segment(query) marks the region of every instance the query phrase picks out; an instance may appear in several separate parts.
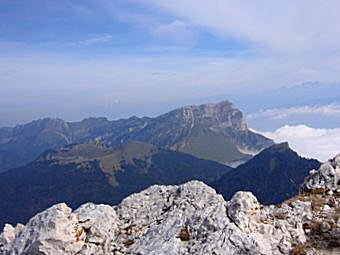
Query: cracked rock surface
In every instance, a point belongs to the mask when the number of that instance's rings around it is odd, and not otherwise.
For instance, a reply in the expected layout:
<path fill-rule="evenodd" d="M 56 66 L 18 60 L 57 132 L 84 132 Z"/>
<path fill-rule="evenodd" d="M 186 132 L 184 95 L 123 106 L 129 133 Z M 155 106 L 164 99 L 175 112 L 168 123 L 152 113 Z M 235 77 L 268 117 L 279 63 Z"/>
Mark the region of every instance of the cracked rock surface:
<path fill-rule="evenodd" d="M 331 254 L 340 254 L 340 218 L 339 198 L 340 154 L 332 160 L 322 165 L 319 170 L 314 170 L 301 186 L 301 194 L 278 205 L 264 206 L 258 203 L 256 197 L 249 192 L 237 191 L 230 201 L 226 201 L 210 187 L 199 181 L 193 181 L 177 186 L 152 186 L 142 192 L 126 197 L 119 206 L 97 205 L 89 203 L 83 205 L 73 212 L 66 204 L 57 204 L 33 217 L 25 226 L 19 224 L 15 227 L 7 224 L 0 236 L 0 254 L 8 255 L 25 254 L 35 255 L 48 254 L 54 255 L 63 254 L 137 254 L 144 255 L 198 254 Z"/>

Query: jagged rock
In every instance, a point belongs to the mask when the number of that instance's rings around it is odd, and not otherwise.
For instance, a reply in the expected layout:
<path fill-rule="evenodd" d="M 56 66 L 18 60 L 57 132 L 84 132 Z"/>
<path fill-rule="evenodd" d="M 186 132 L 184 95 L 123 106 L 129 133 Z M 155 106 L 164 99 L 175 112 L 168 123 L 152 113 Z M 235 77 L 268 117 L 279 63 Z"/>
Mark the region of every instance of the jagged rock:
<path fill-rule="evenodd" d="M 336 190 L 338 183 L 336 182 L 339 157 L 320 167 L 302 186 L 315 189 L 292 198 L 279 205 L 265 206 L 259 204 L 254 196 L 248 192 L 237 192 L 228 203 L 211 188 L 199 181 L 193 181 L 177 186 L 153 186 L 139 193 L 131 195 L 122 201 L 120 205 L 112 207 L 105 205 L 85 204 L 73 212 L 64 204 L 58 204 L 34 216 L 26 226 L 14 228 L 8 224 L 0 236 L 0 252 L 5 255 L 34 254 L 75 254 L 79 255 L 102 254 L 138 254 L 142 255 L 165 254 L 169 255 L 182 254 L 246 254 L 276 255 L 283 254 L 338 254 L 340 249 L 339 195 Z M 320 185 L 331 187 L 335 194 L 319 191 Z M 330 171 L 329 165 L 334 171 Z"/>
<path fill-rule="evenodd" d="M 10 224 L 6 224 L 4 227 L 3 231 L 0 235 L 0 253 L 1 255 L 4 251 L 4 246 L 11 243 L 16 237 L 20 231 L 21 231 L 24 226 L 22 224 L 18 224 L 15 228 L 11 225 Z"/>
<path fill-rule="evenodd" d="M 118 223 L 119 221 L 115 211 L 111 206 L 105 205 L 97 205 L 90 203 L 88 203 L 83 205 L 79 208 L 73 213 L 77 220 L 76 229 L 78 230 L 77 235 L 78 241 L 82 241 L 84 244 L 79 252 L 81 254 L 110 254 L 113 246 L 114 231 L 118 230 Z"/>
<path fill-rule="evenodd" d="M 15 239 L 15 229 L 12 225 L 8 224 L 7 223 L 4 227 L 3 232 L 0 236 L 1 240 L 3 244 L 9 243 Z"/>
<path fill-rule="evenodd" d="M 335 158 L 326 163 L 322 165 L 321 166 L 318 171 L 314 170 L 310 170 L 310 174 L 305 180 L 305 181 L 301 187 L 301 191 L 304 192 L 309 192 L 318 189 L 323 189 L 327 191 L 332 191 L 337 190 L 339 186 L 340 176 L 340 154 L 338 154 Z"/>
<path fill-rule="evenodd" d="M 228 205 L 228 215 L 232 220 L 235 224 L 243 230 L 247 230 L 248 229 L 249 219 L 248 215 L 253 211 L 254 211 L 259 208 L 259 204 L 256 197 L 250 192 L 246 192 L 240 191 L 233 196 Z"/>
<path fill-rule="evenodd" d="M 227 216 L 226 202 L 213 189 L 198 181 L 193 181 L 180 186 L 154 186 L 138 194 L 133 195 L 123 201 L 121 205 L 117 207 L 117 211 L 123 221 L 130 226 L 133 224 L 143 230 L 134 232 L 128 237 L 136 241 L 127 249 L 133 254 L 213 254 L 225 254 L 226 251 L 230 254 L 256 254 L 259 250 L 255 242 L 233 224 Z M 178 237 L 183 229 L 188 232 L 189 240 L 185 241 Z"/>

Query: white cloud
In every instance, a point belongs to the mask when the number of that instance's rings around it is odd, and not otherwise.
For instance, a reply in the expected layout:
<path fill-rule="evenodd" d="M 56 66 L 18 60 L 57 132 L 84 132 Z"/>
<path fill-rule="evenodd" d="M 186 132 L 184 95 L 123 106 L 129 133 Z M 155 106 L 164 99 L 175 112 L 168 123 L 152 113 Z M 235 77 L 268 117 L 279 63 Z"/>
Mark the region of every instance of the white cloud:
<path fill-rule="evenodd" d="M 70 42 L 64 45 L 68 46 L 87 45 L 90 45 L 100 43 L 104 43 L 112 41 L 113 37 L 112 35 L 101 35 L 103 36 L 99 36 L 88 38 L 83 40 L 72 42 Z"/>
<path fill-rule="evenodd" d="M 255 76 L 263 74 L 263 83 L 270 81 L 273 87 L 278 83 L 289 85 L 310 81 L 335 82 L 340 80 L 340 33 L 340 17 L 338 13 L 340 2 L 336 0 L 323 1 L 319 0 L 284 1 L 250 0 L 233 1 L 229 0 L 213 0 L 209 1 L 203 0 L 166 0 L 162 1 L 154 0 L 143 0 L 144 4 L 168 14 L 176 20 L 181 20 L 193 28 L 203 31 L 208 31 L 223 38 L 240 40 L 247 48 L 247 52 L 256 56 L 246 59 L 256 66 Z M 244 76 L 246 62 L 234 56 L 233 59 L 237 60 L 241 74 L 240 78 L 244 77 L 248 78 L 255 73 L 248 73 Z"/>
<path fill-rule="evenodd" d="M 339 153 L 340 153 L 340 128 L 328 129 L 323 129 L 313 128 L 305 125 L 289 126 L 287 125 L 280 128 L 273 132 L 264 132 L 263 134 L 268 137 L 272 138 L 276 142 L 281 142 L 288 141 L 292 149 L 296 151 L 303 156 L 315 158 L 320 160 L 325 161 Z"/>
<path fill-rule="evenodd" d="M 135 25 L 138 30 L 146 32 L 164 39 L 161 43 L 151 43 L 137 48 L 144 56 L 167 51 L 182 54 L 183 61 L 177 61 L 178 69 L 185 70 L 195 66 L 199 77 L 192 80 L 205 81 L 207 90 L 201 93 L 213 91 L 209 86 L 218 82 L 221 86 L 225 85 L 224 94 L 230 91 L 230 86 L 253 88 L 264 88 L 295 85 L 307 81 L 320 81 L 326 83 L 340 81 L 340 30 L 339 1 L 330 0 L 326 2 L 305 0 L 297 1 L 245 1 L 213 0 L 209 1 L 199 0 L 166 0 L 162 1 L 150 0 L 129 0 L 123 1 L 95 0 L 91 6 L 102 6 L 101 16 L 110 15 L 118 17 L 121 23 L 126 22 Z M 211 45 L 198 45 L 199 49 L 193 54 L 186 54 L 185 50 L 195 44 L 195 40 L 203 37 L 209 41 L 209 32 L 227 39 L 240 39 L 242 46 L 240 50 L 233 54 L 215 57 L 218 52 L 213 48 L 212 58 L 209 51 Z M 105 34 L 99 37 L 89 38 L 76 42 L 81 45 L 93 44 L 120 40 L 112 33 L 113 37 Z M 159 59 L 153 59 L 156 67 L 152 72 L 158 72 L 157 67 L 165 64 L 169 57 L 159 54 Z M 117 52 L 111 53 L 106 53 L 105 57 L 112 59 L 116 58 Z M 0 51 L 7 52 L 7 47 L 2 47 L 0 41 Z M 181 86 L 186 86 L 187 79 L 182 79 Z M 140 42 L 133 38 L 133 45 Z M 125 40 L 121 39 L 120 45 L 124 45 Z M 177 72 L 169 67 L 168 72 Z M 226 39 L 226 46 L 231 42 Z M 59 53 L 67 57 L 67 53 Z M 96 53 L 89 51 L 89 55 Z M 136 49 L 133 49 L 132 57 Z M 201 56 L 209 56 L 209 59 Z M 86 8 L 94 12 L 91 8 Z M 123 49 L 121 54 L 125 54 Z M 36 53 L 40 56 L 41 52 Z"/>
<path fill-rule="evenodd" d="M 285 108 L 277 108 L 262 110 L 258 112 L 250 114 L 246 118 L 250 120 L 254 119 L 265 118 L 273 120 L 279 120 L 286 119 L 290 117 L 297 117 L 300 115 L 312 114 L 321 115 L 329 117 L 340 117 L 340 104 L 332 103 L 334 104 L 308 106 L 310 105 Z"/>
<path fill-rule="evenodd" d="M 167 37 L 169 34 L 173 36 L 174 35 L 176 36 L 177 33 L 180 33 L 187 32 L 188 28 L 186 23 L 182 21 L 176 20 L 169 23 L 160 25 L 155 29 L 155 33 L 158 33 L 162 35 L 165 34 Z"/>
<path fill-rule="evenodd" d="M 197 36 L 193 28 L 185 22 L 180 20 L 175 20 L 168 23 L 159 25 L 152 29 L 151 33 L 157 37 L 171 42 L 181 44 L 179 45 L 183 47 L 189 44 L 190 45 L 196 42 L 196 36 Z"/>
<path fill-rule="evenodd" d="M 319 0 L 283 1 L 273 1 L 259 0 L 255 1 L 247 0 L 238 1 L 224 0 L 213 0 L 209 1 L 201 0 L 167 0 L 163 1 L 153 0 L 143 0 L 145 2 L 158 7 L 165 11 L 189 21 L 196 25 L 208 28 L 224 36 L 234 36 L 247 39 L 256 43 L 260 43 L 273 49 L 282 50 L 287 50 L 297 52 L 301 50 L 309 50 L 326 46 L 336 46 L 340 41 L 340 31 L 339 27 L 340 19 L 338 12 L 340 5 L 339 1 L 335 0 L 323 1 Z"/>
<path fill-rule="evenodd" d="M 102 35 L 104 36 L 100 36 L 87 39 L 83 41 L 81 41 L 81 43 L 86 44 L 99 43 L 111 41 L 113 37 L 111 36 L 113 35 Z"/>

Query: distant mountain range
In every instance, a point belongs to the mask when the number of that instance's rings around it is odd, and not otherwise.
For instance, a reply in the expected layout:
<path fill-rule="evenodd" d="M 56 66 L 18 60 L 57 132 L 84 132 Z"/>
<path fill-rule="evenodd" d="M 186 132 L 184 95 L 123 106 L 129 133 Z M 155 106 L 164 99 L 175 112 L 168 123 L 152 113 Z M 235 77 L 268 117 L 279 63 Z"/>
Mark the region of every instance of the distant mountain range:
<path fill-rule="evenodd" d="M 65 202 L 72 207 L 75 208 L 85 202 L 116 204 L 129 194 L 140 191 L 153 184 L 180 184 L 195 179 L 209 183 L 219 178 L 232 169 L 228 166 L 212 161 L 200 159 L 185 153 L 164 149 L 140 142 L 128 142 L 127 144 L 121 145 L 114 149 L 109 149 L 94 143 L 83 144 L 70 146 L 57 150 L 51 150 L 44 153 L 41 157 L 25 166 L 16 169 L 12 169 L 0 174 L 0 228 L 6 222 L 24 222 L 38 212 L 56 203 Z"/>
<path fill-rule="evenodd" d="M 110 121 L 105 118 L 91 118 L 78 122 L 66 122 L 60 119 L 43 119 L 11 128 L 0 128 L 0 172 L 13 166 L 23 165 L 35 159 L 43 152 L 50 149 L 57 149 L 72 144 L 79 144 L 94 141 L 98 141 L 108 147 L 113 147 L 133 140 L 151 144 L 156 146 L 183 152 L 205 159 L 217 161 L 221 163 L 231 164 L 246 161 L 257 153 L 273 144 L 273 141 L 249 130 L 246 125 L 241 111 L 236 108 L 228 101 L 215 104 L 207 104 L 196 106 L 188 106 L 177 109 L 155 118 L 143 117 L 144 118 L 133 117 L 125 119 Z"/>
<path fill-rule="evenodd" d="M 308 170 L 319 167 L 319 162 L 299 157 L 287 144 L 273 145 L 273 141 L 251 131 L 247 128 L 241 112 L 228 101 L 219 103 L 183 107 L 155 118 L 137 117 L 112 121 L 102 118 L 91 118 L 78 122 L 68 122 L 58 119 L 44 119 L 11 128 L 0 128 L 0 194 L 0 227 L 7 222 L 13 223 L 24 222 L 38 212 L 58 202 L 65 202 L 74 209 L 85 202 L 116 204 L 130 194 L 144 189 L 153 184 L 179 184 L 192 180 L 200 180 L 214 187 L 227 199 L 238 190 L 251 190 L 262 203 L 278 203 L 298 193 L 298 186 L 308 174 Z M 226 165 L 236 165 L 248 161 L 234 169 Z"/>

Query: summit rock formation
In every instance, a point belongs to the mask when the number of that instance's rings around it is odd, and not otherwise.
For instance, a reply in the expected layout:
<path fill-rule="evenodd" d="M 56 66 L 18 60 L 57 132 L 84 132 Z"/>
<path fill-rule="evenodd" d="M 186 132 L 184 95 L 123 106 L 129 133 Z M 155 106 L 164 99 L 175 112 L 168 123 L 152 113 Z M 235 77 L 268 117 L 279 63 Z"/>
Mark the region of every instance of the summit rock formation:
<path fill-rule="evenodd" d="M 193 181 L 177 186 L 162 186 L 156 185 L 126 198 L 117 206 L 85 204 L 73 212 L 65 203 L 57 204 L 33 217 L 26 225 L 6 226 L 0 236 L 0 253 L 5 255 L 28 254 L 32 255 L 51 254 L 55 255 L 62 254 L 132 254 L 149 255 L 201 254 L 243 254 L 247 255 L 282 254 L 340 254 L 340 235 L 339 202 L 340 196 L 340 154 L 316 170 L 312 170 L 302 185 L 300 194 L 278 205 L 266 206 L 261 205 L 252 193 L 241 191 L 234 194 L 230 201 L 226 201 L 211 188 L 199 181 Z"/>

